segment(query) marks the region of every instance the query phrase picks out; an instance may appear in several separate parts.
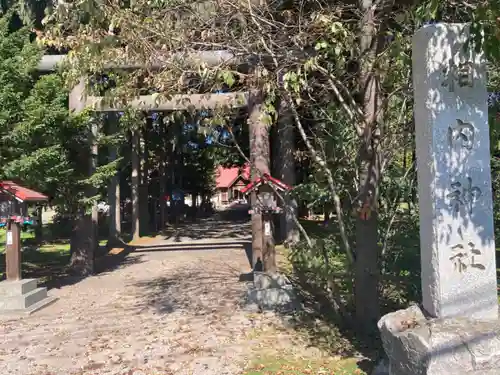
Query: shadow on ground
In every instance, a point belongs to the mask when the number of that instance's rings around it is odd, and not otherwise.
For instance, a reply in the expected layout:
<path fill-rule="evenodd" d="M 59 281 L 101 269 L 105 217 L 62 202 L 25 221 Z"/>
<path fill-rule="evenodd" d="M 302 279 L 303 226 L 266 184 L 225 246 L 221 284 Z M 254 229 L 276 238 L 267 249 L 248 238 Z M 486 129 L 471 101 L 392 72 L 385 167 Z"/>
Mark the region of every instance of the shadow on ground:
<path fill-rule="evenodd" d="M 240 273 L 238 269 L 234 269 L 228 264 L 218 264 L 212 268 L 205 259 L 203 267 L 186 267 L 178 269 L 175 273 L 146 281 L 137 282 L 132 285 L 139 290 L 136 297 L 144 307 L 154 308 L 158 313 L 165 314 L 171 313 L 177 310 L 188 310 L 191 314 L 199 315 L 227 313 L 243 303 L 245 295 L 245 290 L 238 281 Z"/>
<path fill-rule="evenodd" d="M 197 242 L 173 243 L 166 243 L 159 245 L 142 245 L 130 246 L 131 250 L 136 253 L 161 252 L 199 251 L 214 251 L 228 249 L 241 249 L 245 252 L 250 268 L 252 264 L 252 246 L 251 241 L 245 240 L 230 241 L 206 241 L 195 243 Z"/>
<path fill-rule="evenodd" d="M 160 234 L 160 238 L 167 241 L 177 242 L 181 242 L 193 240 L 228 239 L 235 239 L 235 240 L 247 238 L 251 236 L 251 229 L 249 223 L 250 216 L 248 213 L 248 206 L 244 205 L 239 205 L 227 209 L 219 211 L 207 218 L 198 219 L 193 222 L 184 222 L 177 225 L 168 225 Z"/>
<path fill-rule="evenodd" d="M 312 283 L 311 277 L 304 275 L 293 275 L 290 279 L 303 305 L 303 309 L 295 314 L 292 319 L 286 320 L 294 329 L 304 334 L 308 337 L 311 346 L 320 348 L 335 356 L 350 358 L 354 357 L 359 358 L 358 367 L 366 373 L 370 373 L 383 354 L 377 332 L 373 335 L 361 335 L 356 324 L 353 319 L 354 311 L 339 305 L 336 301 L 332 301 L 332 296 L 327 295 L 321 287 Z"/>
<path fill-rule="evenodd" d="M 304 304 L 304 310 L 296 315 L 292 323 L 294 328 L 307 334 L 312 345 L 321 347 L 335 354 L 360 357 L 359 368 L 369 372 L 384 354 L 382 349 L 378 329 L 370 335 L 362 334 L 355 319 L 353 300 L 353 280 L 340 261 L 338 244 L 340 240 L 336 237 L 339 229 L 334 226 L 323 229 L 319 224 L 307 223 L 315 237 L 322 238 L 325 252 L 312 252 L 304 247 L 304 249 L 298 248 L 295 256 L 290 257 L 292 271 L 289 276 Z M 383 267 L 384 271 L 380 285 L 381 296 L 380 301 L 381 315 L 405 307 L 411 302 L 420 300 L 420 253 L 418 225 L 418 218 L 399 217 L 393 223 L 393 231 L 387 240 Z M 341 264 L 340 270 L 331 265 Z M 328 263 L 323 259 L 328 256 Z"/>
<path fill-rule="evenodd" d="M 22 254 L 22 275 L 24 279 L 31 278 L 38 279 L 40 285 L 49 289 L 62 287 L 75 284 L 84 279 L 85 277 L 73 275 L 68 267 L 70 259 L 70 255 L 68 251 L 40 251 L 35 247 L 26 247 Z M 108 249 L 102 245 L 95 260 L 95 274 L 101 274 L 111 272 L 117 269 L 142 262 L 142 257 L 138 256 L 132 257 L 127 256 L 136 248 L 126 244 L 122 244 L 124 250 L 118 254 L 107 254 Z M 5 262 L 5 254 L 0 254 L 0 273 L 4 275 L 6 265 Z"/>

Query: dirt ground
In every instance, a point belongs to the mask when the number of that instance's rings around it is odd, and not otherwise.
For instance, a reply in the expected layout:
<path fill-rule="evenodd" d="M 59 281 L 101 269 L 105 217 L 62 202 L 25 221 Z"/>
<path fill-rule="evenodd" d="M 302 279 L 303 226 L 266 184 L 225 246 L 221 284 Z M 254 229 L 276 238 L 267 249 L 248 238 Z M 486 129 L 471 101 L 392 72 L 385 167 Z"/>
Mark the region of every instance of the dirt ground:
<path fill-rule="evenodd" d="M 75 374 L 96 375 L 108 374 L 139 375 L 238 375 L 261 352 L 268 354 L 286 352 L 313 355 L 323 355 L 313 348 L 308 348 L 286 323 L 286 318 L 270 313 L 260 314 L 246 310 L 244 303 L 247 284 L 239 280 L 241 275 L 250 271 L 246 243 L 249 237 L 248 223 L 211 219 L 200 224 L 200 228 L 192 225 L 181 235 L 170 234 L 138 246 L 117 268 L 72 284 L 68 283 L 50 290 L 48 294 L 60 298 L 57 302 L 31 316 L 0 321 L 0 374 L 19 375 L 71 375 Z M 200 236 L 201 231 L 216 227 L 213 235 Z M 234 233 L 225 237 L 221 233 Z"/>

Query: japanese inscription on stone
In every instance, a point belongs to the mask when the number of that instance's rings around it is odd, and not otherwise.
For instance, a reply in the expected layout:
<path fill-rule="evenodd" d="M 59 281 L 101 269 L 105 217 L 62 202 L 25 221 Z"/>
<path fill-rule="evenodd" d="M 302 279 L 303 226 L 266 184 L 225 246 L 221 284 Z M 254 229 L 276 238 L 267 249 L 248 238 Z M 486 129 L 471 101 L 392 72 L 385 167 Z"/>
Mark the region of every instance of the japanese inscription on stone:
<path fill-rule="evenodd" d="M 473 186 L 472 178 L 468 176 L 466 180 L 467 182 L 463 185 L 458 181 L 451 183 L 451 188 L 454 190 L 446 196 L 450 201 L 450 206 L 452 207 L 454 214 L 458 214 L 463 206 L 467 211 L 470 215 L 472 213 L 472 209 L 474 204 L 482 194 L 482 192 L 480 188 L 476 186 Z"/>
<path fill-rule="evenodd" d="M 489 129 L 488 122 L 487 63 L 483 52 L 466 46 L 470 35 L 469 24 L 443 24 L 439 23 L 422 27 L 413 37 L 413 72 L 415 133 L 419 199 L 422 288 L 422 305 L 431 316 L 443 318 L 450 317 L 471 317 L 475 319 L 498 319 L 498 305 L 491 181 Z"/>
<path fill-rule="evenodd" d="M 444 79 L 442 83 L 443 86 L 448 88 L 450 92 L 455 92 L 455 84 L 458 84 L 459 87 L 473 87 L 473 64 L 470 62 L 461 62 L 457 64 L 451 59 L 450 59 L 447 66 L 443 69 L 443 73 Z"/>
<path fill-rule="evenodd" d="M 473 125 L 458 119 L 456 125 L 450 125 L 448 129 L 448 140 L 451 148 L 456 143 L 469 150 L 473 148 L 474 141 L 475 137 L 475 129 Z"/>
<path fill-rule="evenodd" d="M 477 249 L 475 244 L 473 242 L 469 242 L 465 245 L 460 243 L 461 244 L 454 245 L 451 249 L 453 254 L 449 259 L 453 262 L 455 271 L 462 273 L 467 271 L 468 267 L 484 270 L 486 268 L 482 264 L 477 261 L 477 257 L 481 255 L 481 250 Z"/>
<path fill-rule="evenodd" d="M 481 189 L 473 184 L 471 177 L 467 177 L 465 184 L 459 181 L 455 181 L 451 183 L 452 192 L 447 195 L 452 209 L 455 216 L 459 214 L 463 207 L 469 215 L 472 214 L 474 203 L 481 197 L 482 193 Z M 443 69 L 444 79 L 442 85 L 448 88 L 450 92 L 455 92 L 455 83 L 460 87 L 473 87 L 473 64 L 470 62 L 461 62 L 457 65 L 451 58 L 447 66 Z M 484 269 L 485 267 L 481 264 L 476 262 L 477 256 L 481 255 L 481 251 L 476 246 L 473 242 L 469 242 L 465 245 L 461 243 L 451 246 L 452 254 L 449 259 L 454 263 L 454 269 L 460 273 L 466 272 L 468 268 Z M 473 125 L 458 118 L 455 124 L 448 126 L 448 141 L 451 148 L 456 144 L 468 150 L 472 150 L 474 146 L 475 134 L 475 129 Z"/>

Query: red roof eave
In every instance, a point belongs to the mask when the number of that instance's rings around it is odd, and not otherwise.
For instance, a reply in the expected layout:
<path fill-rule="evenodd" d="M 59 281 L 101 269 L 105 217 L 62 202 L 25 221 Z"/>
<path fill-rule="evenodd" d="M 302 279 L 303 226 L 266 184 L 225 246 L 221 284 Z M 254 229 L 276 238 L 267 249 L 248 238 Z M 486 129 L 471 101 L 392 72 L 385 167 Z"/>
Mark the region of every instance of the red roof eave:
<path fill-rule="evenodd" d="M 25 201 L 37 202 L 38 201 L 47 201 L 48 197 L 45 195 L 31 189 L 22 186 L 11 181 L 0 181 L 0 189 L 7 193 L 24 202 Z"/>
<path fill-rule="evenodd" d="M 267 174 L 263 174 L 263 177 L 258 178 L 257 180 L 250 183 L 241 190 L 241 193 L 245 194 L 252 191 L 253 190 L 258 187 L 263 183 L 267 182 L 271 182 L 274 185 L 279 189 L 283 191 L 290 190 L 293 188 L 280 180 L 273 177 L 266 173 Z"/>

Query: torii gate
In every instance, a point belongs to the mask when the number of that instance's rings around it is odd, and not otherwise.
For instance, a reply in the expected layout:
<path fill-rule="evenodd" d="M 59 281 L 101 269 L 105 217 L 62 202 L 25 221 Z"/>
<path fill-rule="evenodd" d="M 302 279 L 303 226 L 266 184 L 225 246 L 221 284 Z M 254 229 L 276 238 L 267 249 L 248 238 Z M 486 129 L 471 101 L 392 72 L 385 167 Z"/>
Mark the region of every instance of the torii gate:
<path fill-rule="evenodd" d="M 214 109 L 222 107 L 240 108 L 247 107 L 249 113 L 248 122 L 250 129 L 250 159 L 252 163 L 252 181 L 256 180 L 262 176 L 270 173 L 270 147 L 267 136 L 268 126 L 261 119 L 261 114 L 263 110 L 263 96 L 258 92 L 237 92 L 231 93 L 175 95 L 169 100 L 157 95 L 142 95 L 123 104 L 118 105 L 106 104 L 104 97 L 94 96 L 87 96 L 85 92 L 85 81 L 83 77 L 78 84 L 71 90 L 69 100 L 69 110 L 77 114 L 86 108 L 91 108 L 97 112 L 117 112 L 122 111 L 128 107 L 145 111 L 171 111 L 195 109 Z M 173 58 L 192 61 L 196 63 L 203 63 L 212 67 L 227 63 L 237 64 L 241 62 L 231 52 L 224 50 L 217 51 L 202 51 L 188 54 L 182 53 L 172 55 Z M 262 214 L 256 210 L 252 215 L 252 238 L 253 268 L 257 264 L 262 263 L 262 253 L 264 245 Z M 111 63 L 104 66 L 105 70 L 116 68 L 134 70 L 147 66 L 153 69 L 160 69 L 165 67 L 165 61 L 159 56 L 144 64 L 126 63 Z M 67 55 L 47 55 L 43 57 L 37 69 L 42 72 L 51 72 L 56 70 L 58 65 L 66 59 Z M 97 221 L 97 210 L 95 206 L 92 213 L 94 226 Z M 260 150 L 259 154 L 255 154 L 255 150 Z M 271 268 L 275 270 L 275 263 Z M 96 233 L 93 227 L 92 234 Z M 131 178 L 138 178 L 136 175 Z"/>

